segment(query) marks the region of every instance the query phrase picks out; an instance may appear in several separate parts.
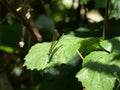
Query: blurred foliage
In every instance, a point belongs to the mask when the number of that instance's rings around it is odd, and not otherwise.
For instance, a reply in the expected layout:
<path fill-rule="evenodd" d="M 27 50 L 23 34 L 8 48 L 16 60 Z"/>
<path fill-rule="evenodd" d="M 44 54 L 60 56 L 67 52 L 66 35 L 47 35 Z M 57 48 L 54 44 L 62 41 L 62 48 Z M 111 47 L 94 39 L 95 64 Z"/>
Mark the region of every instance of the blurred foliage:
<path fill-rule="evenodd" d="M 120 1 L 118 0 L 113 0 L 111 1 L 110 12 L 110 18 L 113 18 L 114 17 L 117 21 L 120 17 L 120 13 L 119 15 L 120 11 Z"/>
<path fill-rule="evenodd" d="M 55 90 L 59 88 L 63 90 L 69 89 L 70 90 L 82 90 L 82 85 L 76 80 L 75 75 L 79 70 L 78 65 L 78 61 L 77 64 L 73 62 L 72 62 L 75 66 L 70 64 L 69 66 L 69 63 L 64 65 L 58 66 L 54 66 L 45 70 L 45 72 L 41 71 L 40 72 L 36 71 L 28 71 L 23 65 L 24 62 L 23 59 L 27 53 L 29 48 L 33 45 L 32 41 L 30 41 L 30 33 L 28 32 L 23 32 L 23 26 L 16 16 L 15 16 L 10 12 L 0 3 L 0 72 L 6 72 L 9 80 L 15 90 L 39 90 L 40 87 L 41 89 L 42 90 L 48 90 L 49 87 L 51 88 L 49 90 L 54 90 L 54 85 L 56 85 Z M 83 38 L 90 37 L 94 37 L 101 38 L 104 27 L 104 18 L 105 14 L 106 0 L 31 0 L 30 2 L 30 6 L 33 10 L 31 12 L 31 16 L 36 26 L 41 34 L 43 38 L 43 42 L 47 41 L 47 42 L 51 41 L 55 30 L 59 30 L 58 31 L 61 36 L 63 33 L 66 34 Z M 120 23 L 120 4 L 120 0 L 111 0 L 109 8 L 109 28 L 108 37 L 111 38 L 120 35 L 119 25 Z M 25 6 L 27 6 L 25 2 L 26 0 L 9 0 L 9 1 L 13 7 L 14 5 L 15 9 L 17 9 L 21 7 L 24 10 L 19 11 L 19 12 L 23 18 L 26 11 L 25 9 L 24 11 Z M 24 38 L 25 45 L 24 48 L 20 48 L 19 45 L 20 40 L 21 42 L 21 38 Z M 81 67 L 81 62 L 79 62 L 79 67 Z M 83 47 L 87 43 L 85 43 L 87 42 L 83 43 Z M 94 45 L 97 42 L 92 39 L 94 41 Z M 56 72 L 60 72 L 57 75 Z M 91 42 L 90 41 L 91 39 L 87 41 Z M 86 52 L 87 54 L 90 52 Z M 75 60 L 79 60 L 77 59 L 75 58 Z M 64 83 L 61 82 L 63 81 Z"/>
<path fill-rule="evenodd" d="M 21 32 L 22 34 L 21 29 L 21 24 L 17 23 L 19 24 L 4 24 L 2 25 L 1 23 L 0 28 L 0 40 L 1 38 L 0 43 L 2 45 L 14 47 L 17 45 L 21 37 Z"/>

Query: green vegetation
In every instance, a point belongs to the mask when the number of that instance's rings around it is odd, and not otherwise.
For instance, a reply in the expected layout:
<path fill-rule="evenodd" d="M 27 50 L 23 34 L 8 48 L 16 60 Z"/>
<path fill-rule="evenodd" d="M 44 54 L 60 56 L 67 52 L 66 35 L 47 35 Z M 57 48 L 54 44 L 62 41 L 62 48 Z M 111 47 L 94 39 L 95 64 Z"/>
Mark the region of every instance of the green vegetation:
<path fill-rule="evenodd" d="M 16 4 L 16 0 L 10 0 L 9 2 L 6 0 L 0 0 L 0 62 L 0 90 L 36 90 L 120 90 L 120 32 L 119 28 L 120 18 L 120 0 L 49 0 L 18 0 Z M 7 86 L 3 85 L 6 81 Z"/>

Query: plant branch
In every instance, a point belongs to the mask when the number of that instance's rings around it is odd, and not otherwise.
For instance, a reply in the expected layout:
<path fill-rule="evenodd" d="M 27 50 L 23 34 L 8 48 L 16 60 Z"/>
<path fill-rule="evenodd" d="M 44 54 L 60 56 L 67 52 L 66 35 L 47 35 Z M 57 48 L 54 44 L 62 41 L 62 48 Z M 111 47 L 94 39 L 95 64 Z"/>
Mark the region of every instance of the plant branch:
<path fill-rule="evenodd" d="M 108 39 L 108 14 L 109 2 L 111 0 L 106 0 L 106 4 L 105 15 L 104 28 L 103 33 L 103 37 L 105 40 Z"/>
<path fill-rule="evenodd" d="M 38 32 L 39 31 L 34 30 L 33 27 L 31 27 L 30 23 L 18 13 L 14 7 L 6 0 L 0 0 L 3 5 L 13 14 L 23 23 L 26 28 L 30 33 L 35 40 L 37 42 L 38 42 L 42 41 L 42 37 L 41 36 Z M 37 33 L 37 34 L 36 35 L 36 33 Z"/>

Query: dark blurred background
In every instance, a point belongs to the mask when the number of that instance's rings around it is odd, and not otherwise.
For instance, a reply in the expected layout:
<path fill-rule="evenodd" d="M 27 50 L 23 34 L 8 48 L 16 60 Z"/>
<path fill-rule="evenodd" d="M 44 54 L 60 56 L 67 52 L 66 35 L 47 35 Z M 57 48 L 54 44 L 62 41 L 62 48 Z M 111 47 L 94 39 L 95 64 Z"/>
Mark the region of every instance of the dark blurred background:
<path fill-rule="evenodd" d="M 43 72 L 44 71 L 35 71 L 37 70 L 32 71 L 28 70 L 24 67 L 23 68 L 24 58 L 31 46 L 35 44 L 35 43 L 29 40 L 32 38 L 30 34 L 27 30 L 24 30 L 24 26 L 14 14 L 10 12 L 8 8 L 6 8 L 0 1 L 0 90 L 82 90 L 82 86 L 81 83 L 79 83 L 75 77 L 76 73 L 80 70 L 81 63 L 77 63 L 77 61 L 74 62 L 72 66 L 68 64 L 68 65 L 55 66 L 47 69 Z M 27 13 L 27 9 L 28 7 L 32 10 L 27 14 L 31 15 L 31 17 L 35 25 L 42 37 L 42 42 L 47 41 L 45 42 L 50 42 L 52 39 L 55 29 L 59 34 L 60 35 L 65 34 L 69 34 L 75 36 L 84 38 L 89 37 L 102 37 L 103 32 L 104 28 L 104 18 L 105 14 L 106 0 L 9 0 L 9 2 L 17 11 L 18 9 L 19 14 L 24 18 Z M 108 34 L 108 38 L 110 38 L 115 37 L 120 35 L 120 18 L 120 1 L 118 0 L 111 0 L 109 8 Z M 22 49 L 21 42 L 22 44 L 26 43 Z"/>

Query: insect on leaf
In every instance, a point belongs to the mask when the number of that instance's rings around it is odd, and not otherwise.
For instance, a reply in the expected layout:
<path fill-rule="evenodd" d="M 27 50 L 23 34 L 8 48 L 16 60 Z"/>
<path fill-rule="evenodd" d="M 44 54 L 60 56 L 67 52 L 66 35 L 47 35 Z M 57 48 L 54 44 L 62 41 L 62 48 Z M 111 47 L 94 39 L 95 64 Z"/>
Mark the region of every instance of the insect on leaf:
<path fill-rule="evenodd" d="M 56 41 L 58 37 L 58 35 L 57 31 L 54 31 L 53 39 L 52 40 L 51 47 L 50 47 L 48 55 L 50 55 L 52 52 L 54 48 L 57 44 L 57 41 Z"/>
<path fill-rule="evenodd" d="M 59 36 L 57 31 L 54 32 L 56 33 L 54 33 L 52 41 L 51 46 L 49 50 L 48 57 L 49 55 L 49 62 L 50 62 L 52 58 L 55 53 L 61 46 L 57 47 L 56 46 L 59 41 L 62 36 L 63 38 L 63 35 L 60 37 L 58 41 L 57 40 L 58 36 Z"/>

